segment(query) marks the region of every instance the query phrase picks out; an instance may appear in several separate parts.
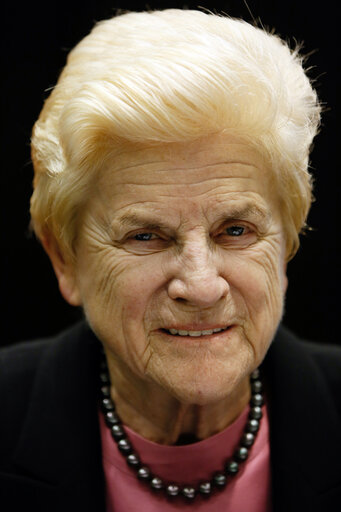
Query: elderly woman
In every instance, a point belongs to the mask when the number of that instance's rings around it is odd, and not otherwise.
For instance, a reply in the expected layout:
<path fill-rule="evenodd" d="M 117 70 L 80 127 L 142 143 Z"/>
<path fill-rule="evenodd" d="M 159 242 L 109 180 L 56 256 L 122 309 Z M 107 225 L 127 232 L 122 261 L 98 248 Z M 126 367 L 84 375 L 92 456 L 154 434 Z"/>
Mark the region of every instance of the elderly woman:
<path fill-rule="evenodd" d="M 240 20 L 194 11 L 169 10 L 144 13 L 128 13 L 100 23 L 70 52 L 68 61 L 33 130 L 32 150 L 35 173 L 31 210 L 33 227 L 52 262 L 62 295 L 69 304 L 83 308 L 85 320 L 54 338 L 19 345 L 1 352 L 1 474 L 2 510 L 145 512 L 184 510 L 251 512 L 335 511 L 341 505 L 341 351 L 337 348 L 302 342 L 281 325 L 287 281 L 286 266 L 297 250 L 311 201 L 311 178 L 307 170 L 309 149 L 319 123 L 320 109 L 315 92 L 303 70 L 301 57 L 276 36 Z"/>

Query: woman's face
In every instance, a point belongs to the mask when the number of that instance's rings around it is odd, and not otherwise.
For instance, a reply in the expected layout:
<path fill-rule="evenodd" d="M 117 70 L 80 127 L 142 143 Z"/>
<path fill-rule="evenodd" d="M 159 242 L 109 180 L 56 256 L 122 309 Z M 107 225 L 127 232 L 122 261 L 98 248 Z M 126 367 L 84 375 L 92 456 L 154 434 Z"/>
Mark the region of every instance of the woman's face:
<path fill-rule="evenodd" d="M 234 390 L 262 361 L 272 340 L 281 317 L 286 286 L 285 265 L 285 243 L 276 190 L 269 171 L 258 153 L 242 141 L 222 135 L 215 135 L 193 143 L 163 145 L 156 148 L 129 148 L 104 169 L 99 178 L 85 214 L 79 237 L 76 266 L 73 276 L 79 300 L 94 331 L 104 344 L 107 354 L 120 372 L 131 375 L 138 383 L 158 386 L 182 402 L 203 405 L 222 399 Z"/>

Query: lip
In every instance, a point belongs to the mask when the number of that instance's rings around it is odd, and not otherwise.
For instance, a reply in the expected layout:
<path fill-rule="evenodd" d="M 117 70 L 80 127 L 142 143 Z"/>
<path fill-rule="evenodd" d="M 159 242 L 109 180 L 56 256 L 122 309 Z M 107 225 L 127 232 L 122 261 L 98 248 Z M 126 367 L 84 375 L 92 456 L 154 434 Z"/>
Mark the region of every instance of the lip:
<path fill-rule="evenodd" d="M 223 330 L 216 332 L 211 333 L 213 334 L 208 334 L 197 336 L 191 336 L 189 335 L 183 336 L 176 334 L 172 334 L 165 328 L 159 330 L 159 332 L 175 341 L 187 342 L 185 344 L 192 343 L 196 344 L 201 341 L 216 340 L 222 338 L 226 338 L 226 336 L 230 336 L 232 330 L 234 326 L 232 324 L 227 326 L 225 325 Z M 195 331 L 212 330 L 212 327 L 208 328 L 193 328 L 187 329 L 189 328 L 174 328 L 180 330 Z M 218 327 L 221 329 L 224 327 Z"/>
<path fill-rule="evenodd" d="M 189 350 L 195 347 L 197 348 L 200 347 L 204 348 L 209 346 L 211 350 L 219 349 L 219 350 L 229 345 L 229 343 L 233 336 L 235 324 L 231 324 L 224 330 L 215 333 L 193 337 L 189 335 L 188 336 L 174 335 L 164 329 L 157 330 L 166 343 L 168 341 L 172 346 L 176 346 L 179 348 Z"/>
<path fill-rule="evenodd" d="M 161 329 L 162 330 L 168 330 L 172 329 L 190 331 L 200 331 L 218 329 L 226 329 L 232 327 L 232 324 L 208 324 L 196 324 L 192 323 L 194 324 L 180 324 L 168 326 Z"/>

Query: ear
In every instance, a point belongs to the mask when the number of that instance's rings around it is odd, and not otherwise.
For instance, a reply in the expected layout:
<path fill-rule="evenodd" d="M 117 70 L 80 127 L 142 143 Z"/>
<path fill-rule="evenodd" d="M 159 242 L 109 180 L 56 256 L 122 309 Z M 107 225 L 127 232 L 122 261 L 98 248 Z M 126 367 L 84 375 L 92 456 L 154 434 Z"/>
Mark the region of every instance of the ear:
<path fill-rule="evenodd" d="M 74 265 L 71 260 L 63 255 L 58 243 L 55 238 L 51 233 L 47 233 L 41 238 L 41 242 L 45 250 L 49 257 L 58 281 L 60 293 L 69 304 L 73 306 L 81 306 L 81 300 L 79 290 L 77 285 L 75 269 Z"/>
<path fill-rule="evenodd" d="M 286 293 L 288 286 L 287 268 L 287 262 L 285 261 L 283 265 L 283 290 L 284 294 Z"/>

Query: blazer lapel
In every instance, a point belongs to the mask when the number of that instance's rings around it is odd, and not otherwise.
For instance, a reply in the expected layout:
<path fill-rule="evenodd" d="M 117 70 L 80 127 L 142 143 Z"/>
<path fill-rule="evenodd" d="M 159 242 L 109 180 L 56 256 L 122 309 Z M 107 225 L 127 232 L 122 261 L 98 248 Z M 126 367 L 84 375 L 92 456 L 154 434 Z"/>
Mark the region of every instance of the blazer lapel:
<path fill-rule="evenodd" d="M 37 496 L 41 497 L 42 504 L 50 495 L 49 506 L 44 509 L 51 511 L 92 510 L 100 511 L 104 509 L 104 480 L 102 471 L 100 438 L 97 411 L 98 342 L 84 322 L 68 332 L 67 337 L 63 336 L 59 342 L 53 344 L 46 351 L 38 371 L 27 416 L 24 421 L 22 433 L 14 457 L 15 464 L 21 470 L 26 487 L 31 489 L 35 487 Z"/>
<path fill-rule="evenodd" d="M 340 498 L 341 488 L 341 450 L 339 441 L 341 429 L 340 420 L 330 395 L 324 376 L 302 342 L 298 340 L 287 330 L 280 328 L 264 362 L 264 366 L 268 388 L 270 419 L 270 432 L 274 512 L 292 512 L 305 510 L 314 511 L 326 510 L 330 512 L 339 510 L 332 505 L 336 493 Z"/>

